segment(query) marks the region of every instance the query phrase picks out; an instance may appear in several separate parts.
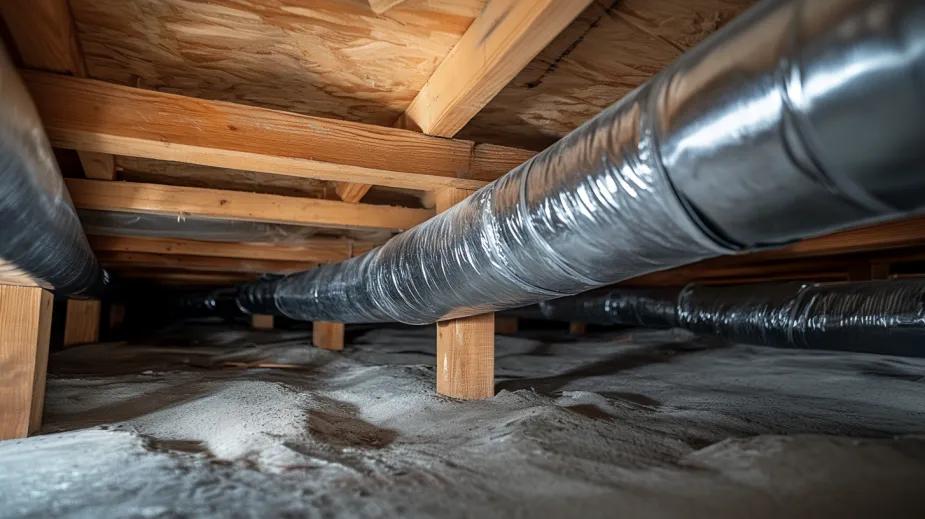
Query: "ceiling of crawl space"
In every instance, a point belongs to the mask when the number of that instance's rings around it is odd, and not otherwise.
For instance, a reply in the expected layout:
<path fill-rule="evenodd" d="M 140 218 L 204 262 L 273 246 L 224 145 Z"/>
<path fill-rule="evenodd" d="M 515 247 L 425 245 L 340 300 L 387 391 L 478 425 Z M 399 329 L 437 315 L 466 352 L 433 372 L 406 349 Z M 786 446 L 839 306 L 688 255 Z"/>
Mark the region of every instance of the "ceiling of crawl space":
<path fill-rule="evenodd" d="M 481 10 L 483 0 L 406 0 L 377 16 L 366 0 L 132 0 L 69 0 L 89 77 L 106 81 L 208 99 L 224 100 L 312 115 L 392 126 Z M 596 0 L 538 55 L 458 134 L 460 138 L 537 150 L 542 149 L 622 97 L 754 2 L 747 0 Z"/>

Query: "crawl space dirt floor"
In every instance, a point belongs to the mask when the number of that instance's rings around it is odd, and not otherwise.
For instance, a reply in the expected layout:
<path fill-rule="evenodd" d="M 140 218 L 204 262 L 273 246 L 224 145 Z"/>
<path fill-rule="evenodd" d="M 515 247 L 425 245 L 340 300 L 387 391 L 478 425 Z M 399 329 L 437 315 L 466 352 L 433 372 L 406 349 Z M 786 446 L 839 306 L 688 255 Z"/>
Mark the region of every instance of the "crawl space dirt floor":
<path fill-rule="evenodd" d="M 497 338 L 497 396 L 487 401 L 461 402 L 434 395 L 434 328 L 383 328 L 353 333 L 343 354 L 311 348 L 308 331 L 259 332 L 217 324 L 195 323 L 137 341 L 77 347 L 52 355 L 42 435 L 0 443 L 0 517 L 711 517 L 925 517 L 925 360 L 859 354 L 771 349 L 729 344 L 676 332 L 634 330 L 597 333 L 577 339 L 553 330 Z"/>

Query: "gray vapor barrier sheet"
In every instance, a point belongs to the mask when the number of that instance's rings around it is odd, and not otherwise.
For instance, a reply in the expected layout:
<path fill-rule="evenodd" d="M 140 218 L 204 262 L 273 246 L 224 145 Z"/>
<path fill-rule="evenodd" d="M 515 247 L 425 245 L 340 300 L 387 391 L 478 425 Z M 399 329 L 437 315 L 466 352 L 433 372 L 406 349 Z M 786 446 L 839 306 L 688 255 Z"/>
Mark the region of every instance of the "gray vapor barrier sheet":
<path fill-rule="evenodd" d="M 917 0 L 772 0 L 761 2 L 619 102 L 538 155 L 443 214 L 400 235 L 366 255 L 345 262 L 240 288 L 238 302 L 245 311 L 279 313 L 296 319 L 353 322 L 399 321 L 416 324 L 522 306 L 715 256 L 776 245 L 853 226 L 921 212 L 925 201 L 925 3 Z"/>
<path fill-rule="evenodd" d="M 0 278 L 7 279 L 27 276 L 38 285 L 62 294 L 87 294 L 99 291 L 106 276 L 99 266 L 87 242 L 33 103 L 15 69 L 0 45 L 0 189 Z"/>

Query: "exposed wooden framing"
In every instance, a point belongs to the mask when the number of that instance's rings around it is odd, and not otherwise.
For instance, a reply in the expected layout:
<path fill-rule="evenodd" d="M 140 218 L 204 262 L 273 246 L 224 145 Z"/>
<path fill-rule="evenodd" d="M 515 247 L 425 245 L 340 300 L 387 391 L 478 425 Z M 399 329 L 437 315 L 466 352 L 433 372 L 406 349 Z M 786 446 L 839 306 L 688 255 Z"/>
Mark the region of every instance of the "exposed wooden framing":
<path fill-rule="evenodd" d="M 301 115 L 237 104 L 199 99 L 52 74 L 24 71 L 23 75 L 38 108 L 52 145 L 64 148 L 181 162 L 298 177 L 337 181 L 347 181 L 422 190 L 450 187 L 476 188 L 506 172 L 533 152 L 495 146 L 481 146 L 469 141 L 436 138 L 405 130 Z"/>
<path fill-rule="evenodd" d="M 370 6 L 373 11 L 377 14 L 382 14 L 394 7 L 406 1 L 407 0 L 368 0 Z"/>
<path fill-rule="evenodd" d="M 345 327 L 344 323 L 323 321 L 314 321 L 313 326 L 312 341 L 314 346 L 324 349 L 338 351 L 343 349 L 344 345 L 344 335 Z"/>
<path fill-rule="evenodd" d="M 87 178 L 99 180 L 116 180 L 117 174 L 114 157 L 110 154 L 91 152 L 78 152 L 79 158 L 84 170 L 84 173 Z"/>
<path fill-rule="evenodd" d="M 74 203 L 78 208 L 87 209 L 196 216 L 287 224 L 323 226 L 341 228 L 405 230 L 430 218 L 434 214 L 432 210 L 362 204 L 353 204 L 337 201 L 233 191 L 128 182 L 109 182 L 67 178 L 66 183 Z"/>
<path fill-rule="evenodd" d="M 116 236 L 96 236 L 90 235 L 89 240 L 92 248 L 98 252 L 109 252 L 171 254 L 190 256 L 198 256 L 298 262 L 316 262 L 320 263 L 340 261 L 351 257 L 351 252 L 355 254 L 369 250 L 374 245 L 367 243 L 354 243 L 347 239 L 331 238 L 317 238 L 306 241 L 298 245 L 254 244 L 159 238 L 151 238 Z"/>
<path fill-rule="evenodd" d="M 844 256 L 866 253 L 875 254 L 880 261 L 889 261 L 893 254 L 890 249 L 925 245 L 925 217 L 915 217 L 907 219 L 859 228 L 801 241 L 781 248 L 737 256 L 727 256 L 704 261 L 695 264 L 641 276 L 627 281 L 627 285 L 642 286 L 658 286 L 682 284 L 696 280 L 715 283 L 726 282 L 736 283 L 795 279 L 842 280 L 857 276 L 856 267 L 861 258 L 848 258 Z"/>
<path fill-rule="evenodd" d="M 253 314 L 251 317 L 251 324 L 252 328 L 260 330 L 270 330 L 274 328 L 274 315 L 258 314 Z"/>
<path fill-rule="evenodd" d="M 494 355 L 495 313 L 488 313 L 469 317 L 438 322 L 436 340 L 436 390 L 440 394 L 456 398 L 469 400 L 491 398 L 494 394 Z M 438 213 L 445 211 L 471 194 L 470 190 L 446 189 L 436 193 L 436 205 Z"/>
<path fill-rule="evenodd" d="M 123 279 L 130 279 L 155 281 L 159 284 L 168 285 L 195 286 L 209 286 L 232 285 L 258 280 L 258 274 L 213 273 L 199 272 L 172 272 L 156 271 L 148 269 L 141 270 L 133 269 L 115 270 Z"/>
<path fill-rule="evenodd" d="M 288 274 L 314 268 L 318 263 L 303 261 L 289 261 L 218 257 L 130 252 L 97 253 L 98 260 L 105 267 L 139 267 L 161 269 L 179 269 L 193 271 Z"/>
<path fill-rule="evenodd" d="M 66 310 L 65 330 L 63 340 L 63 346 L 69 346 L 83 344 L 94 343 L 99 340 L 101 305 L 101 301 L 94 299 L 68 299 Z"/>
<path fill-rule="evenodd" d="M 79 77 L 86 77 L 86 68 L 76 35 L 76 29 L 66 0 L 4 0 L 0 5 L 0 12 L 11 34 L 24 65 L 33 69 L 69 74 Z M 112 155 L 79 151 L 78 156 L 87 177 L 105 180 L 115 179 L 116 171 Z"/>
<path fill-rule="evenodd" d="M 337 182 L 335 188 L 335 192 L 342 201 L 353 203 L 359 203 L 362 199 L 373 186 L 369 184 L 361 184 L 345 182 Z"/>
<path fill-rule="evenodd" d="M 0 440 L 24 437 L 40 428 L 43 408 L 53 301 L 51 293 L 37 287 L 27 287 L 0 285 L 0 374 Z"/>
<path fill-rule="evenodd" d="M 436 70 L 403 114 L 406 123 L 401 123 L 402 127 L 416 128 L 429 135 L 452 136 L 460 130 L 505 86 L 582 11 L 590 4 L 590 0 L 491 0 Z"/>
<path fill-rule="evenodd" d="M 544 48 L 577 16 L 590 4 L 592 0 L 490 0 L 463 36 L 441 63 L 394 126 L 401 128 L 416 129 L 428 135 L 452 138 Z M 341 192 L 358 201 L 369 188 L 367 184 L 341 184 L 336 189 L 343 200 L 348 200 Z M 519 153 L 519 164 L 532 154 Z M 501 168 L 512 169 L 512 164 L 506 163 Z"/>

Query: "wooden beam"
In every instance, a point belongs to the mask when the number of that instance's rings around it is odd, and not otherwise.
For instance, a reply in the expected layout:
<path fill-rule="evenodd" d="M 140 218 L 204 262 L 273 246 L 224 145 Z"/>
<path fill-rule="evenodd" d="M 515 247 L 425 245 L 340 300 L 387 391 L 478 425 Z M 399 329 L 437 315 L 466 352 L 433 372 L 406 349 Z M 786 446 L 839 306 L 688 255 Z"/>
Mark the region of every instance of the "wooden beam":
<path fill-rule="evenodd" d="M 313 325 L 312 342 L 314 346 L 324 349 L 338 351 L 343 349 L 344 345 L 344 333 L 345 327 L 344 323 L 324 321 L 314 321 Z"/>
<path fill-rule="evenodd" d="M 367 243 L 355 243 L 350 240 L 334 238 L 315 238 L 296 245 L 256 244 L 205 241 L 164 238 L 154 238 L 90 235 L 89 239 L 91 247 L 96 252 L 113 252 L 167 254 L 261 260 L 323 263 L 340 261 L 351 257 L 351 251 L 355 254 L 369 250 L 374 245 Z"/>
<path fill-rule="evenodd" d="M 93 80 L 24 71 L 23 76 L 39 111 L 52 145 L 64 148 L 179 162 L 333 181 L 347 181 L 430 191 L 445 186 L 475 188 L 505 173 L 533 153 L 498 153 L 495 146 L 480 151 L 472 141 L 443 139 L 400 129 L 307 116 L 225 102 L 206 100 L 123 86 Z M 480 154 L 490 156 L 490 160 L 473 160 Z"/>
<path fill-rule="evenodd" d="M 272 330 L 274 327 L 274 315 L 256 314 L 251 315 L 251 327 L 255 329 L 262 330 Z"/>
<path fill-rule="evenodd" d="M 318 264 L 314 262 L 296 261 L 266 260 L 246 258 L 236 258 L 133 252 L 109 252 L 97 254 L 97 258 L 104 267 L 140 267 L 160 269 L 219 272 L 260 273 L 289 274 L 313 268 Z"/>
<path fill-rule="evenodd" d="M 434 214 L 432 210 L 400 207 L 349 203 L 327 200 L 222 190 L 127 182 L 111 182 L 77 179 L 65 179 L 75 207 L 85 209 L 212 217 L 224 219 L 341 228 L 403 230 L 410 228 L 430 218 Z"/>
<path fill-rule="evenodd" d="M 373 185 L 342 182 L 337 182 L 335 188 L 335 192 L 342 201 L 353 203 L 359 203 L 371 188 Z"/>
<path fill-rule="evenodd" d="M 79 158 L 84 170 L 84 173 L 87 178 L 99 180 L 115 180 L 117 176 L 115 161 L 113 155 L 93 152 L 85 152 L 78 152 Z"/>
<path fill-rule="evenodd" d="M 52 294 L 38 287 L 24 287 L 0 285 L 0 374 L 0 440 L 24 437 L 40 428 L 43 408 L 53 301 Z"/>
<path fill-rule="evenodd" d="M 491 0 L 433 74 L 406 110 L 402 117 L 408 122 L 400 124 L 408 128 L 418 127 L 427 135 L 453 136 L 460 130 L 544 48 L 590 4 L 592 0 Z"/>
<path fill-rule="evenodd" d="M 98 299 L 68 299 L 67 304 L 63 345 L 68 346 L 98 342 L 99 338 L 101 303 Z"/>
<path fill-rule="evenodd" d="M 453 137 L 583 10 L 590 4 L 592 0 L 491 0 L 433 74 L 403 114 L 395 121 L 395 127 L 421 131 L 427 135 Z M 337 189 L 339 196 L 342 191 L 358 201 L 370 186 L 356 183 L 339 183 Z M 530 158 L 531 153 L 517 150 L 512 160 L 499 165 L 506 172 Z M 508 148 L 482 149 L 487 166 L 496 159 L 495 153 L 508 154 Z M 493 174 L 489 180 L 497 178 L 496 167 L 489 167 Z"/>
<path fill-rule="evenodd" d="M 146 280 L 166 285 L 197 286 L 209 286 L 232 285 L 258 280 L 258 275 L 226 273 L 210 273 L 170 272 L 154 271 L 149 269 L 139 270 L 128 269 L 115 271 L 124 279 Z"/>
<path fill-rule="evenodd" d="M 436 393 L 456 398 L 469 400 L 491 398 L 494 394 L 494 355 L 495 313 L 488 313 L 469 317 L 438 322 L 436 340 Z M 443 212 L 470 195 L 470 191 L 455 189 L 446 189 L 436 193 L 436 207 L 438 212 Z"/>
<path fill-rule="evenodd" d="M 370 6 L 373 11 L 377 14 L 382 14 L 394 7 L 406 1 L 407 0 L 368 0 Z"/>
<path fill-rule="evenodd" d="M 12 37 L 24 65 L 32 69 L 69 74 L 79 77 L 86 77 L 86 68 L 76 33 L 76 29 L 66 0 L 4 0 L 0 5 L 0 12 Z M 111 180 L 115 178 L 116 172 L 112 155 L 79 151 L 78 156 L 88 178 Z"/>

